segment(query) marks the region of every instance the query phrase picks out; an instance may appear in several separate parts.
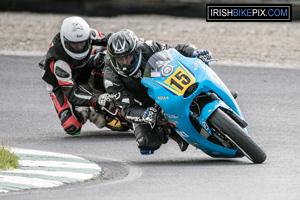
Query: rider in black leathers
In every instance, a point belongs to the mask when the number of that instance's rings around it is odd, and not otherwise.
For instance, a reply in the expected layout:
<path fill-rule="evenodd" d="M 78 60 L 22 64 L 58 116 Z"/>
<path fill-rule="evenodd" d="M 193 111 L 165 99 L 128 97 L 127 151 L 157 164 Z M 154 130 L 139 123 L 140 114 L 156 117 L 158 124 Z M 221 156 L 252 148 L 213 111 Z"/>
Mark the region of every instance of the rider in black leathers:
<path fill-rule="evenodd" d="M 154 107 L 155 101 L 148 96 L 146 87 L 141 82 L 142 76 L 148 59 L 155 53 L 171 47 L 166 44 L 161 44 L 154 41 L 139 39 L 131 30 L 121 30 L 110 37 L 107 47 L 108 54 L 105 58 L 104 79 L 104 83 L 106 90 L 109 94 L 113 94 L 118 105 L 122 107 L 122 112 L 126 119 L 134 123 L 134 133 L 140 150 L 157 150 L 166 140 L 167 135 L 162 129 L 152 129 L 149 123 L 155 123 L 157 112 Z M 195 56 L 210 59 L 210 51 L 203 51 L 190 44 L 180 44 L 175 47 L 175 49 L 185 56 L 190 57 Z M 181 151 L 185 151 L 189 144 L 181 138 L 174 130 L 169 136 L 179 144 Z"/>

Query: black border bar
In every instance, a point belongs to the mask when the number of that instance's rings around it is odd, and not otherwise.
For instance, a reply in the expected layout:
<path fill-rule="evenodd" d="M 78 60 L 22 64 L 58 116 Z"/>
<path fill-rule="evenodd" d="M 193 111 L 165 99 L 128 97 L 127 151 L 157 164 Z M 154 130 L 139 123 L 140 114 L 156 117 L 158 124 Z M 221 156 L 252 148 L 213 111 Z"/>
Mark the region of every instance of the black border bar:
<path fill-rule="evenodd" d="M 292 4 L 206 4 L 206 21 L 209 22 L 292 22 Z M 286 12 L 280 12 L 284 10 Z"/>

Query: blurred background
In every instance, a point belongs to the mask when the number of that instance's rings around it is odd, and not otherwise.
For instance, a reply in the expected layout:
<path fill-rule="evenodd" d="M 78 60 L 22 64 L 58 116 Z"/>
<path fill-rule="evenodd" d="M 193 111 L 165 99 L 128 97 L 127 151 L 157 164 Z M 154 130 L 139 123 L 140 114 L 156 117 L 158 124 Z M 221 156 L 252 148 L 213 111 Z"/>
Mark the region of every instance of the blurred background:
<path fill-rule="evenodd" d="M 300 68 L 300 0 L 175 0 L 0 0 L 0 54 L 16 55 L 18 51 L 19 55 L 28 54 L 41 55 L 46 52 L 54 36 L 60 29 L 62 21 L 67 17 L 74 15 L 83 16 L 90 26 L 97 29 L 103 33 L 112 33 L 125 28 L 134 31 L 138 37 L 154 40 L 164 44 L 175 45 L 182 43 L 190 43 L 200 48 L 208 49 L 213 52 L 213 57 L 218 59 L 220 64 L 251 66 Z M 278 22 L 274 23 L 266 22 L 206 22 L 206 4 L 223 4 L 234 3 L 279 4 L 292 4 L 293 22 Z"/>
<path fill-rule="evenodd" d="M 0 11 L 25 11 L 41 13 L 45 13 L 72 14 L 90 16 L 113 16 L 133 14 L 160 14 L 173 16 L 190 17 L 198 17 L 205 18 L 206 13 L 205 9 L 206 4 L 236 3 L 243 4 L 247 3 L 284 4 L 293 4 L 293 20 L 300 20 L 300 0 L 0 0 Z"/>

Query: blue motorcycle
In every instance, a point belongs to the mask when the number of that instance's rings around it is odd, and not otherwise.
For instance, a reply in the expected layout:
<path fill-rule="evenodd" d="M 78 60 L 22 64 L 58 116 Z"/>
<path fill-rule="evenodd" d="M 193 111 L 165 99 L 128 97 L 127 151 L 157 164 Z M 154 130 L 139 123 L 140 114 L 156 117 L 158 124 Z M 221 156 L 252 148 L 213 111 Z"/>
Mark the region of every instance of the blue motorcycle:
<path fill-rule="evenodd" d="M 186 141 L 191 145 L 201 150 L 205 153 L 212 157 L 223 158 L 233 158 L 247 156 L 253 163 L 263 163 L 266 158 L 266 153 L 253 140 L 248 133 L 247 124 L 243 115 L 237 103 L 228 89 L 222 81 L 211 68 L 199 59 L 185 57 L 176 50 L 172 48 L 154 54 L 149 59 L 144 72 L 144 76 L 142 82 L 148 89 L 148 93 L 151 98 L 155 100 L 157 107 L 160 111 L 160 116 L 155 126 L 160 126 L 172 128 Z"/>

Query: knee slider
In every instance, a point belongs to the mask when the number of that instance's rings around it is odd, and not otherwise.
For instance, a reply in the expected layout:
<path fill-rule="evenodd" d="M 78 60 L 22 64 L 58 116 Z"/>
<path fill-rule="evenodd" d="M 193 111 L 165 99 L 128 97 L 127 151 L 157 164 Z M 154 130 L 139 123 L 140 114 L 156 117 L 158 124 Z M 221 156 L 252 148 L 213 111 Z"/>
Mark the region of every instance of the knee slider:
<path fill-rule="evenodd" d="M 77 127 L 74 125 L 72 125 L 66 128 L 65 129 L 66 133 L 70 135 L 79 135 L 80 133 L 81 127 Z"/>
<path fill-rule="evenodd" d="M 147 123 L 147 126 L 140 125 L 136 127 L 135 131 L 136 139 L 138 146 L 140 150 L 156 150 L 162 145 L 163 141 L 163 136 L 158 132 L 153 131 L 149 125 L 149 128 Z"/>
<path fill-rule="evenodd" d="M 80 131 L 83 124 L 83 121 L 79 121 L 73 116 L 72 116 L 64 123 L 62 125 L 67 134 L 72 135 L 76 135 L 80 134 Z"/>

